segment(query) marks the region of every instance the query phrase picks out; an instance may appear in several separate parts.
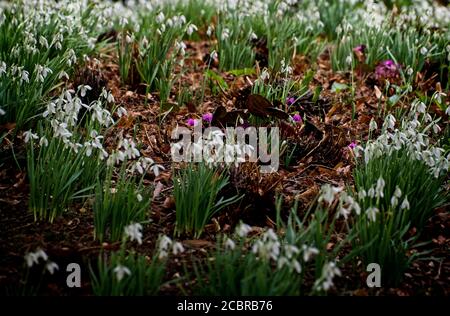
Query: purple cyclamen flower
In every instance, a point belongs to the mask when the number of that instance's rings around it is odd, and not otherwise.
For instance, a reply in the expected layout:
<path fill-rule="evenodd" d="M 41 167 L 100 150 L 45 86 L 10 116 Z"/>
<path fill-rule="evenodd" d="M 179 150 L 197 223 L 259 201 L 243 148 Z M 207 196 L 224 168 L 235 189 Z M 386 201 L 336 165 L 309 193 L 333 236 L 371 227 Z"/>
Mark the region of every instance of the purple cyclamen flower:
<path fill-rule="evenodd" d="M 348 145 L 348 149 L 349 147 L 352 151 L 357 145 L 355 141 L 353 141 Z"/>
<path fill-rule="evenodd" d="M 190 118 L 187 120 L 187 124 L 190 126 L 195 126 L 196 122 L 196 120 L 192 118 Z"/>
<path fill-rule="evenodd" d="M 357 46 L 352 50 L 356 53 L 364 54 L 366 49 L 366 45 L 362 44 Z"/>
<path fill-rule="evenodd" d="M 289 106 L 291 106 L 293 103 L 294 105 L 295 99 L 296 98 L 290 97 L 288 99 L 287 97 L 286 104 Z"/>
<path fill-rule="evenodd" d="M 394 61 L 390 60 L 386 60 L 382 62 L 381 62 L 376 66 L 375 71 L 375 76 L 377 80 L 390 79 L 395 79 L 399 75 L 401 66 L 395 63 Z"/>
<path fill-rule="evenodd" d="M 207 122 L 210 123 L 211 123 L 213 118 L 213 114 L 211 113 L 206 113 L 202 115 L 202 119 Z"/>
<path fill-rule="evenodd" d="M 298 114 L 293 115 L 292 118 L 294 122 L 298 122 L 297 123 L 302 121 L 302 119 L 300 115 L 301 114 L 296 113 Z"/>

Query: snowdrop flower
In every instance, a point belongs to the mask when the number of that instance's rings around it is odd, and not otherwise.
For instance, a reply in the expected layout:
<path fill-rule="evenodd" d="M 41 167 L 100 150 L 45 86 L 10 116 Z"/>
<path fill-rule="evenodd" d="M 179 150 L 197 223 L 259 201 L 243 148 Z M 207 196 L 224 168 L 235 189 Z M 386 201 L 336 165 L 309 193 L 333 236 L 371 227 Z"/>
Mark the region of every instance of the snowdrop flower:
<path fill-rule="evenodd" d="M 349 55 L 347 56 L 345 61 L 348 66 L 351 66 L 353 61 L 352 55 Z"/>
<path fill-rule="evenodd" d="M 441 131 L 441 129 L 439 125 L 435 123 L 434 125 L 433 123 L 433 131 L 436 135 L 437 134 Z"/>
<path fill-rule="evenodd" d="M 5 115 L 6 113 L 0 106 L 0 115 Z"/>
<path fill-rule="evenodd" d="M 185 50 L 187 46 L 186 45 L 183 41 L 179 42 L 177 41 L 175 44 L 176 49 L 177 49 L 183 57 L 185 54 Z"/>
<path fill-rule="evenodd" d="M 153 164 L 155 165 L 152 165 L 151 169 L 155 176 L 158 177 L 160 174 L 160 170 L 165 170 L 165 168 L 161 165 L 157 164 Z"/>
<path fill-rule="evenodd" d="M 225 239 L 224 245 L 225 249 L 230 250 L 234 250 L 236 246 L 234 241 L 231 239 L 227 237 Z"/>
<path fill-rule="evenodd" d="M 395 127 L 396 120 L 394 116 L 392 114 L 388 114 L 386 118 L 384 124 L 385 126 L 386 124 L 387 128 L 393 130 Z"/>
<path fill-rule="evenodd" d="M 299 274 L 300 274 L 302 270 L 301 267 L 300 263 L 296 260 L 293 260 L 292 263 L 292 265 L 295 271 Z"/>
<path fill-rule="evenodd" d="M 78 87 L 78 91 L 80 91 L 80 93 L 81 97 L 85 97 L 85 96 L 88 90 L 89 91 L 93 89 L 88 85 L 81 85 Z"/>
<path fill-rule="evenodd" d="M 244 238 L 252 231 L 252 227 L 246 224 L 241 222 L 236 228 L 236 233 L 239 237 Z"/>
<path fill-rule="evenodd" d="M 426 111 L 426 105 L 422 102 L 418 102 L 417 107 L 417 111 L 420 113 L 425 113 Z"/>
<path fill-rule="evenodd" d="M 318 254 L 319 252 L 319 250 L 318 249 L 314 247 L 310 247 L 306 245 L 302 245 L 303 255 L 303 260 L 306 262 L 308 262 L 313 256 Z"/>
<path fill-rule="evenodd" d="M 34 133 L 33 134 L 31 130 L 29 130 L 23 133 L 25 143 L 27 143 L 32 139 L 39 139 L 38 135 Z"/>
<path fill-rule="evenodd" d="M 49 102 L 46 107 L 46 109 L 43 113 L 43 116 L 44 118 L 52 114 L 55 114 L 56 112 L 56 106 L 53 102 Z"/>
<path fill-rule="evenodd" d="M 43 147 L 47 147 L 49 143 L 48 142 L 47 138 L 44 136 L 40 138 L 39 144 L 42 148 L 43 145 Z"/>
<path fill-rule="evenodd" d="M 405 197 L 400 207 L 401 210 L 408 210 L 410 209 L 410 205 L 408 200 L 406 196 Z"/>
<path fill-rule="evenodd" d="M 385 185 L 385 180 L 380 177 L 377 181 L 376 185 L 375 192 L 376 197 L 384 197 L 384 192 L 383 192 Z"/>
<path fill-rule="evenodd" d="M 160 24 L 164 21 L 165 17 L 163 12 L 160 12 L 156 17 L 156 21 L 159 25 Z"/>
<path fill-rule="evenodd" d="M 376 121 L 372 118 L 369 124 L 369 131 L 372 131 L 377 130 L 378 127 Z"/>
<path fill-rule="evenodd" d="M 29 72 L 25 70 L 22 70 L 20 80 L 21 84 L 23 82 L 29 83 Z"/>
<path fill-rule="evenodd" d="M 59 270 L 59 266 L 54 262 L 48 262 L 45 267 L 50 274 L 53 275 L 55 271 L 55 270 Z"/>
<path fill-rule="evenodd" d="M 139 192 L 136 196 L 138 202 L 140 202 L 144 199 L 143 198 L 142 196 Z"/>
<path fill-rule="evenodd" d="M 43 261 L 47 261 L 48 260 L 48 256 L 47 255 L 42 249 L 38 249 L 38 250 L 34 252 L 28 253 L 25 255 L 25 259 L 28 267 L 32 267 L 34 264 L 38 264 L 39 263 L 39 259 L 43 258 Z"/>
<path fill-rule="evenodd" d="M 228 39 L 230 35 L 230 30 L 228 28 L 224 28 L 222 31 L 221 38 L 222 41 L 224 41 Z"/>
<path fill-rule="evenodd" d="M 127 114 L 127 110 L 123 107 L 119 107 L 117 110 L 117 114 L 119 117 L 126 116 Z"/>
<path fill-rule="evenodd" d="M 7 74 L 6 73 L 7 66 L 6 63 L 2 61 L 1 63 L 0 61 L 0 78 L 3 74 Z"/>
<path fill-rule="evenodd" d="M 194 24 L 189 24 L 188 28 L 187 26 L 187 30 L 186 32 L 188 36 L 192 35 L 194 32 L 198 30 L 197 26 Z"/>
<path fill-rule="evenodd" d="M 173 242 L 172 248 L 172 252 L 174 255 L 178 255 L 179 253 L 183 253 L 185 249 L 184 249 L 183 245 L 179 242 L 175 242 L 174 244 Z"/>
<path fill-rule="evenodd" d="M 130 276 L 131 275 L 131 271 L 126 267 L 121 265 L 118 265 L 118 266 L 113 269 L 115 270 L 113 270 L 116 275 L 117 280 L 120 282 L 124 277 L 126 275 Z"/>
<path fill-rule="evenodd" d="M 315 284 L 315 288 L 327 291 L 334 285 L 333 280 L 335 276 L 341 276 L 341 272 L 334 262 L 329 262 L 324 265 L 322 270 L 322 274 L 319 280 L 317 280 Z"/>
<path fill-rule="evenodd" d="M 213 31 L 214 31 L 214 28 L 210 25 L 209 25 L 206 32 L 206 34 L 209 38 L 211 36 Z"/>
<path fill-rule="evenodd" d="M 325 202 L 329 205 L 331 205 L 333 202 L 336 194 L 342 191 L 342 188 L 331 186 L 330 184 L 326 184 L 322 186 L 321 190 L 321 194 L 318 200 L 320 202 L 324 201 Z"/>
<path fill-rule="evenodd" d="M 366 214 L 371 221 L 375 222 L 376 220 L 376 214 L 379 213 L 379 209 L 375 207 L 370 207 L 366 210 Z"/>
<path fill-rule="evenodd" d="M 139 223 L 133 223 L 125 227 L 125 235 L 130 238 L 131 241 L 135 240 L 139 243 L 137 244 L 142 244 L 142 225 Z"/>

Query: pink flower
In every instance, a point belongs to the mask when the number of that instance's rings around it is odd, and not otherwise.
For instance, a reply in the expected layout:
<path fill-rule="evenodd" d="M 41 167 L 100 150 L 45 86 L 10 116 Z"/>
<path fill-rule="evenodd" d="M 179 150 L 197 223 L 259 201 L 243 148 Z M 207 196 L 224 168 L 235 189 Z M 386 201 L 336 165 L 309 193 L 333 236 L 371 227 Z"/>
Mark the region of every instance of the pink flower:
<path fill-rule="evenodd" d="M 289 107 L 291 105 L 294 104 L 295 100 L 295 98 L 291 97 L 290 97 L 288 99 L 287 97 L 286 103 Z"/>
<path fill-rule="evenodd" d="M 192 118 L 190 118 L 187 120 L 187 124 L 190 126 L 195 126 L 196 124 L 196 120 Z"/>
<path fill-rule="evenodd" d="M 298 114 L 294 114 L 292 117 L 293 121 L 297 123 L 302 121 L 302 119 L 300 115 L 301 114 L 296 113 Z"/>
<path fill-rule="evenodd" d="M 347 147 L 352 150 L 357 146 L 356 142 L 354 141 L 350 143 Z"/>
<path fill-rule="evenodd" d="M 353 50 L 355 53 L 364 54 L 366 49 L 366 45 L 362 44 L 360 45 L 359 45 L 354 48 L 353 49 Z"/>
<path fill-rule="evenodd" d="M 210 123 L 211 123 L 213 118 L 213 114 L 211 113 L 205 113 L 204 115 L 203 113 L 202 119 L 207 122 Z"/>
<path fill-rule="evenodd" d="M 393 61 L 391 60 L 386 60 L 382 62 L 381 62 L 376 66 L 375 71 L 375 76 L 377 80 L 390 79 L 394 79 L 399 76 L 401 66 Z"/>

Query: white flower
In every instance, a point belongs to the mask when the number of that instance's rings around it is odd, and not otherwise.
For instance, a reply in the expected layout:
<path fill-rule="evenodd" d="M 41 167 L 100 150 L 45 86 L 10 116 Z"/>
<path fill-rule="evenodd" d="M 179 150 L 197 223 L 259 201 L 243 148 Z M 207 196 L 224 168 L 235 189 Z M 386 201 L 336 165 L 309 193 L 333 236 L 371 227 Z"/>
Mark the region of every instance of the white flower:
<path fill-rule="evenodd" d="M 113 271 L 116 275 L 117 280 L 120 282 L 124 277 L 126 275 L 130 276 L 131 275 L 131 271 L 126 267 L 121 265 L 118 265 Z"/>
<path fill-rule="evenodd" d="M 370 207 L 366 210 L 366 214 L 369 219 L 374 222 L 376 221 L 376 216 L 378 212 L 379 214 L 379 209 L 375 207 Z"/>
<path fill-rule="evenodd" d="M 78 88 L 78 89 L 80 92 L 81 97 L 85 97 L 85 96 L 88 90 L 89 91 L 93 89 L 88 85 L 80 85 Z"/>
<path fill-rule="evenodd" d="M 425 113 L 426 111 L 426 106 L 423 102 L 419 102 L 417 106 L 417 111 L 420 113 Z"/>
<path fill-rule="evenodd" d="M 296 272 L 300 274 L 302 270 L 301 267 L 300 263 L 296 260 L 293 260 L 292 263 L 292 265 Z"/>
<path fill-rule="evenodd" d="M 182 244 L 179 242 L 175 242 L 174 244 L 173 242 L 172 249 L 172 253 L 175 255 L 179 255 L 177 254 L 182 253 L 184 252 L 184 248 Z"/>
<path fill-rule="evenodd" d="M 433 123 L 433 131 L 436 135 L 437 134 L 441 131 L 441 129 L 439 125 L 435 123 L 434 125 Z"/>
<path fill-rule="evenodd" d="M 319 250 L 318 249 L 314 247 L 310 247 L 306 245 L 302 245 L 303 255 L 303 260 L 306 262 L 308 262 L 312 257 L 313 256 L 318 254 L 319 252 Z"/>
<path fill-rule="evenodd" d="M 59 270 L 59 266 L 54 262 L 48 262 L 45 267 L 50 274 L 53 275 L 55 271 L 55 270 Z"/>
<path fill-rule="evenodd" d="M 334 262 L 331 262 L 324 264 L 321 277 L 316 281 L 314 286 L 316 289 L 328 291 L 334 284 L 333 283 L 333 278 L 336 276 L 341 276 L 341 272 Z"/>
<path fill-rule="evenodd" d="M 221 39 L 223 41 L 229 38 L 230 34 L 230 30 L 227 28 L 225 28 L 222 30 Z"/>
<path fill-rule="evenodd" d="M 347 56 L 345 61 L 348 66 L 351 66 L 352 64 L 353 59 L 351 55 L 349 55 Z"/>
<path fill-rule="evenodd" d="M 384 123 L 387 128 L 393 130 L 395 126 L 396 121 L 395 117 L 391 114 L 388 114 L 390 115 L 387 115 Z"/>
<path fill-rule="evenodd" d="M 250 35 L 250 39 L 253 40 L 257 40 L 258 38 L 258 37 L 253 31 Z"/>
<path fill-rule="evenodd" d="M 161 165 L 157 164 L 153 164 L 155 165 L 152 165 L 151 169 L 155 176 L 158 177 L 160 173 L 160 170 L 165 170 L 165 168 Z"/>
<path fill-rule="evenodd" d="M 167 236 L 165 235 L 161 237 L 159 243 L 159 250 L 167 250 L 168 248 L 172 243 L 172 240 Z"/>
<path fill-rule="evenodd" d="M 34 264 L 38 264 L 39 263 L 39 259 L 42 258 L 44 262 L 48 260 L 48 256 L 47 255 L 42 249 L 38 249 L 38 250 L 34 252 L 28 253 L 25 255 L 25 259 L 28 267 L 32 267 Z"/>
<path fill-rule="evenodd" d="M 248 225 L 241 222 L 236 228 L 236 233 L 239 237 L 244 238 L 248 235 L 248 233 L 252 231 L 252 227 Z"/>
<path fill-rule="evenodd" d="M 385 183 L 384 179 L 380 177 L 377 181 L 375 191 L 376 197 L 384 197 L 384 192 Z"/>
<path fill-rule="evenodd" d="M 226 238 L 224 243 L 225 249 L 232 250 L 234 250 L 236 246 L 234 241 L 231 239 L 227 237 Z"/>
<path fill-rule="evenodd" d="M 125 235 L 130 238 L 131 241 L 135 240 L 139 243 L 137 244 L 142 244 L 142 232 L 141 232 L 143 227 L 142 226 L 140 223 L 133 223 L 125 227 Z"/>
<path fill-rule="evenodd" d="M 214 49 L 210 54 L 211 60 L 217 59 L 218 55 L 216 51 Z"/>
<path fill-rule="evenodd" d="M 33 131 L 29 130 L 23 133 L 25 143 L 27 143 L 32 139 L 37 139 L 39 138 L 37 134 L 31 132 Z"/>
<path fill-rule="evenodd" d="M 189 26 L 187 28 L 186 32 L 188 36 L 192 35 L 194 32 L 198 30 L 197 26 L 194 24 L 189 24 Z"/>
<path fill-rule="evenodd" d="M 206 33 L 209 38 L 212 34 L 213 30 L 214 30 L 212 26 L 210 26 L 212 25 L 208 26 Z"/>
<path fill-rule="evenodd" d="M 400 198 L 402 195 L 401 189 L 397 186 L 396 187 L 394 193 L 394 195 L 395 197 Z"/>
<path fill-rule="evenodd" d="M 44 136 L 40 138 L 39 144 L 42 148 L 42 146 L 47 147 L 49 143 L 48 142 L 47 138 Z"/>
<path fill-rule="evenodd" d="M 6 113 L 0 106 L 0 115 L 5 115 Z"/>
<path fill-rule="evenodd" d="M 405 210 L 404 209 L 408 210 L 410 209 L 410 205 L 408 200 L 406 196 L 405 197 L 400 207 L 401 210 Z"/>
<path fill-rule="evenodd" d="M 376 121 L 372 118 L 369 124 L 369 131 L 377 130 L 378 127 Z"/>
<path fill-rule="evenodd" d="M 420 50 L 420 52 L 422 55 L 426 55 L 428 53 L 428 49 L 426 47 L 422 47 Z"/>
<path fill-rule="evenodd" d="M 331 186 L 330 184 L 326 184 L 322 186 L 321 190 L 321 194 L 318 200 L 320 202 L 324 201 L 329 205 L 331 205 L 333 202 L 336 194 L 342 191 L 342 188 L 338 187 Z"/>
<path fill-rule="evenodd" d="M 28 267 L 32 267 L 34 264 L 38 264 L 38 259 L 36 255 L 37 254 L 30 252 L 32 253 L 27 253 L 24 257 Z"/>
<path fill-rule="evenodd" d="M 60 71 L 60 73 L 58 75 L 58 79 L 66 78 L 67 80 L 69 79 L 69 75 L 64 71 Z"/>
<path fill-rule="evenodd" d="M 127 110 L 123 107 L 119 107 L 117 110 L 117 114 L 119 117 L 126 116 L 127 114 Z"/>
<path fill-rule="evenodd" d="M 447 108 L 445 112 L 445 114 L 449 115 L 450 117 L 450 106 L 448 107 Z"/>

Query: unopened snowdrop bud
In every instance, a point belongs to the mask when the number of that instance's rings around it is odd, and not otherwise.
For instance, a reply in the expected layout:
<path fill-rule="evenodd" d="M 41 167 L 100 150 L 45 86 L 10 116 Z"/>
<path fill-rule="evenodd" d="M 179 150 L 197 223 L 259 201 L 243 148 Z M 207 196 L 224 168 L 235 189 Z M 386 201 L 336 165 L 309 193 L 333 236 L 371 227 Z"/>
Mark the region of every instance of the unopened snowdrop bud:
<path fill-rule="evenodd" d="M 428 53 L 428 49 L 426 47 L 422 47 L 420 50 L 420 52 L 422 55 L 426 55 Z"/>

